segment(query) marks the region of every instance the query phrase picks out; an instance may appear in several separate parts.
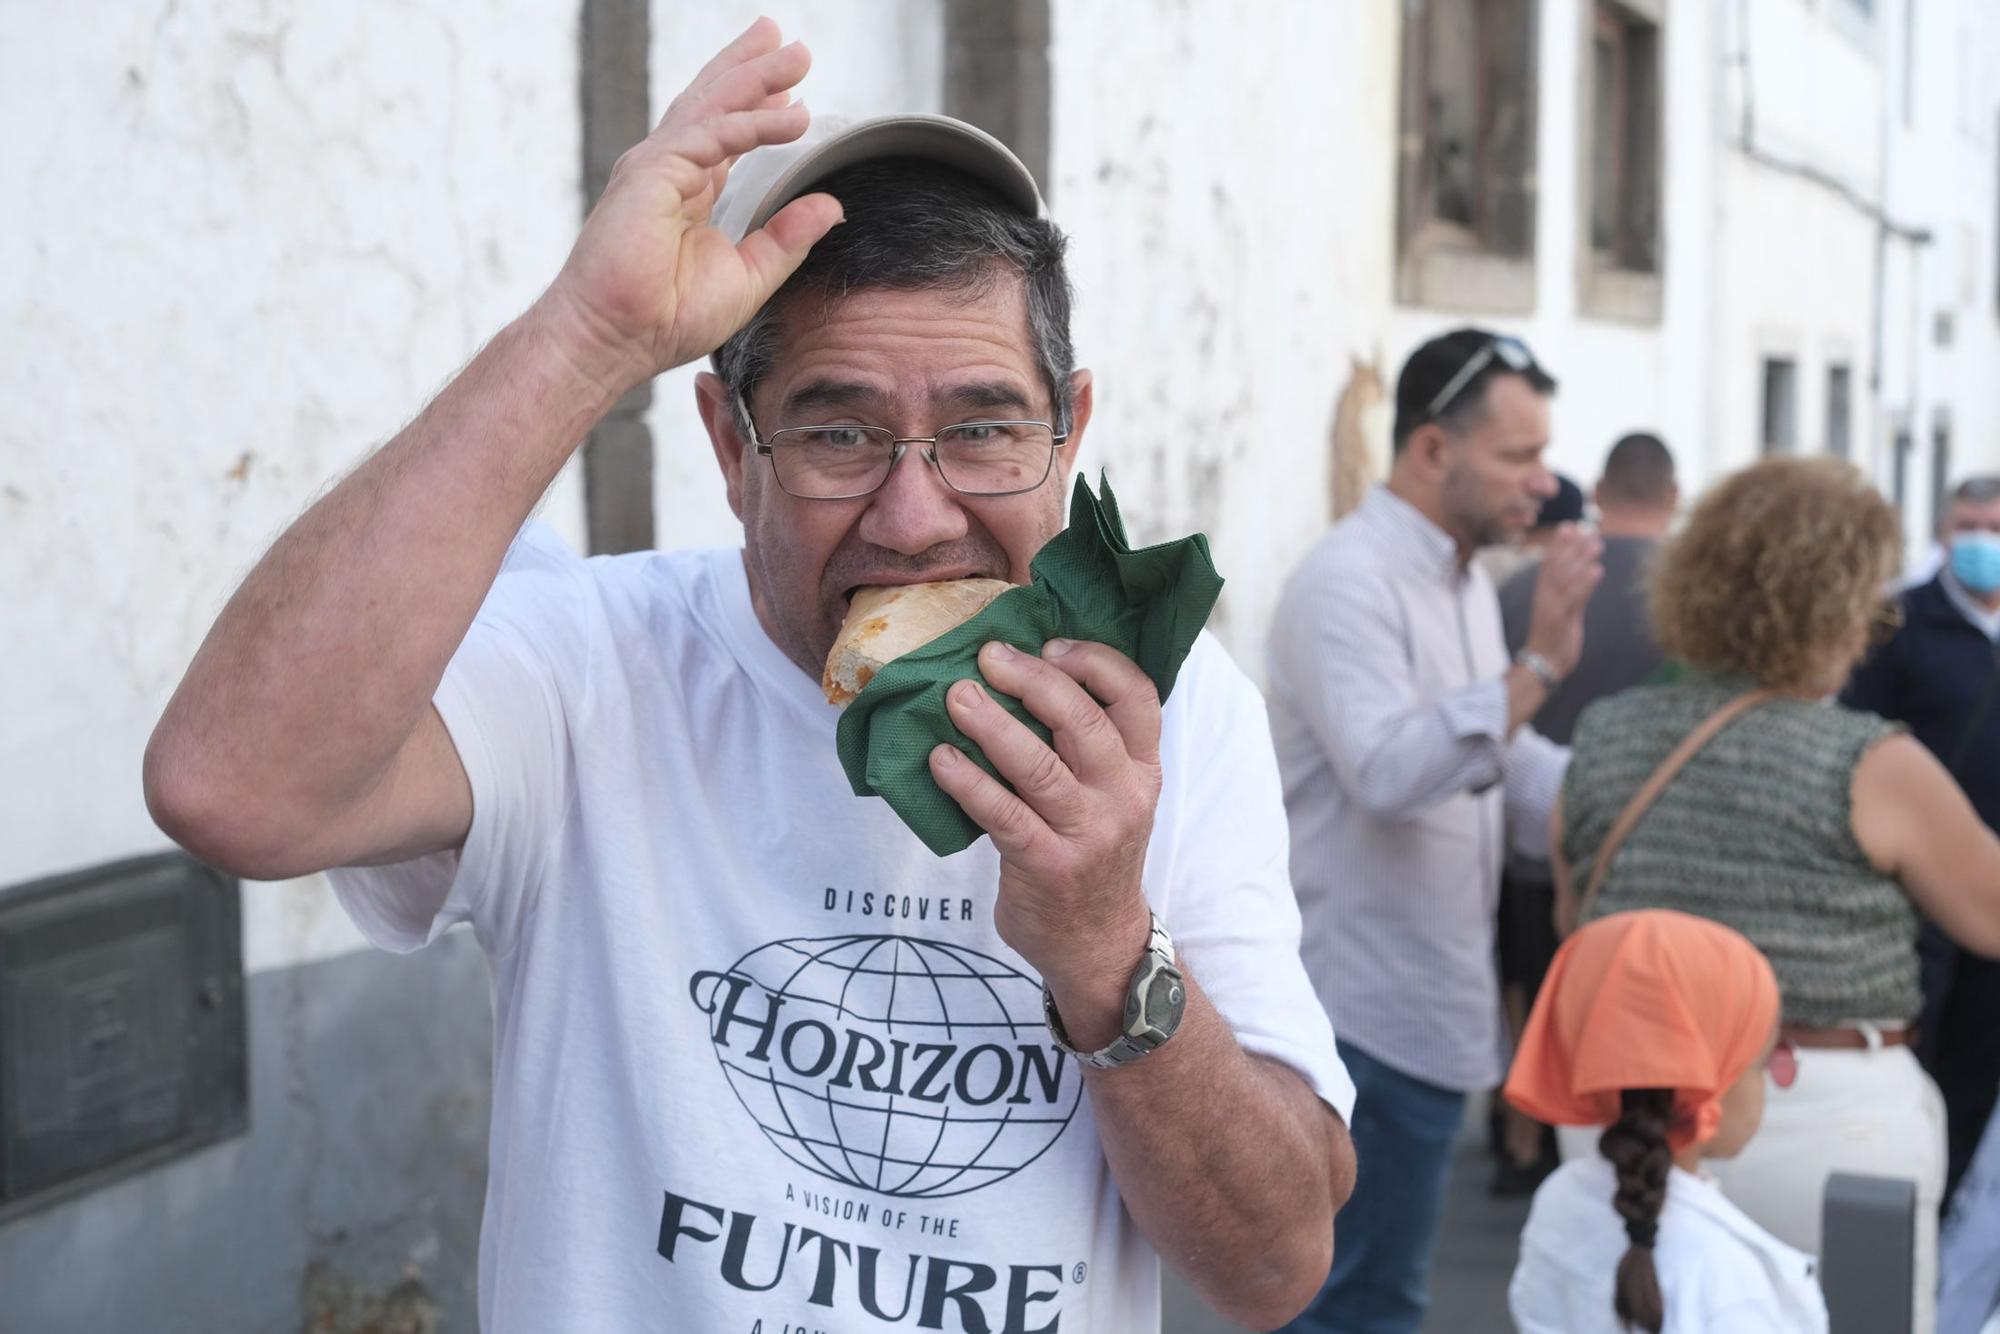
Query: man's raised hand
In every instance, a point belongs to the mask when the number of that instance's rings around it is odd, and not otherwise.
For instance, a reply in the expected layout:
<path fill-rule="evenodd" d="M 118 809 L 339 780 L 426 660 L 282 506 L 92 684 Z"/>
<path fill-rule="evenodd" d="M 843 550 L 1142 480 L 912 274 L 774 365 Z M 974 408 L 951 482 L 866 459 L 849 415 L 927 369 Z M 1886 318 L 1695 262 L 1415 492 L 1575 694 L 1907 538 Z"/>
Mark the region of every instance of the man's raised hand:
<path fill-rule="evenodd" d="M 740 328 L 800 264 L 811 247 L 842 219 L 833 197 L 817 193 L 794 200 L 737 245 L 708 223 L 711 211 L 736 159 L 758 146 L 791 142 L 805 133 L 810 115 L 789 96 L 810 67 L 810 54 L 801 43 L 782 44 L 777 24 L 762 17 L 712 59 L 668 108 L 655 130 L 621 156 L 558 277 L 541 301 L 607 371 L 635 383 L 705 355 Z"/>
<path fill-rule="evenodd" d="M 1560 675 L 1567 675 L 1578 664 L 1583 646 L 1583 614 L 1591 596 L 1603 576 L 1602 538 L 1573 524 L 1563 524 L 1548 546 L 1538 572 L 1526 647 L 1540 653 Z"/>

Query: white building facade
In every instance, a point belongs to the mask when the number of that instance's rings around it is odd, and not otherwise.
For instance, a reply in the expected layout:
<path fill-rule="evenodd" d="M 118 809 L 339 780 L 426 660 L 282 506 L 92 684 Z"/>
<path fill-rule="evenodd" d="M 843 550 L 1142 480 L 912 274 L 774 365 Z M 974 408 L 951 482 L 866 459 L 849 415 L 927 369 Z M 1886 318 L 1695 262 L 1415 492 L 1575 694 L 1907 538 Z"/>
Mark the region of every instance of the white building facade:
<path fill-rule="evenodd" d="M 1985 0 L 1279 0 L 1263 4 L 732 0 L 647 15 L 652 116 L 721 43 L 766 8 L 817 52 L 805 97 L 822 111 L 943 110 L 960 104 L 951 35 L 970 10 L 1007 10 L 1042 42 L 1046 192 L 1071 237 L 1078 354 L 1099 385 L 1084 465 L 1107 470 L 1140 541 L 1207 531 L 1229 583 L 1215 627 L 1254 674 L 1281 580 L 1331 518 L 1335 407 L 1346 389 L 1381 469 L 1389 420 L 1355 363 L 1388 381 L 1419 339 L 1468 321 L 1523 334 L 1557 375 L 1554 462 L 1586 485 L 1619 433 L 1653 429 L 1676 450 L 1689 489 L 1768 451 L 1846 453 L 1901 499 L 1914 548 L 1929 530 L 1939 483 L 2000 464 L 2000 56 L 2000 22 Z M 396 429 L 557 271 L 583 211 L 580 21 L 588 3 L 365 4 L 292 16 L 246 0 L 198 0 L 152 15 L 96 6 L 0 6 L 0 186 L 11 220 L 0 238 L 0 608 L 0 890 L 164 848 L 140 798 L 139 756 L 151 726 L 224 599 L 275 535 L 336 476 Z M 363 1319 L 399 1291 L 465 1323 L 484 1131 L 484 971 L 466 938 L 409 963 L 366 954 L 317 879 L 242 890 L 249 1132 L 0 1223 L 0 1291 L 22 1327 L 124 1328 L 171 1309 L 196 1328 L 268 1327 L 323 1308 Z M 661 378 L 647 410 L 654 540 L 665 547 L 738 541 L 684 370 Z M 542 516 L 582 550 L 594 534 L 575 469 L 553 488 Z M 47 1288 L 56 1272 L 107 1275 L 95 1288 Z M 207 1262 L 219 1237 L 241 1258 L 225 1272 Z"/>
<path fill-rule="evenodd" d="M 1971 473 L 2000 471 L 2000 255 L 1994 214 L 2000 210 L 2000 9 L 1977 0 L 1914 0 L 1881 16 L 1890 84 L 1884 114 L 1884 188 L 1888 215 L 1920 231 L 1922 240 L 1903 239 L 1885 246 L 1882 309 L 1882 384 L 1878 429 L 1890 444 L 1879 481 L 1900 498 L 1913 544 L 1929 538 L 1948 488 Z"/>

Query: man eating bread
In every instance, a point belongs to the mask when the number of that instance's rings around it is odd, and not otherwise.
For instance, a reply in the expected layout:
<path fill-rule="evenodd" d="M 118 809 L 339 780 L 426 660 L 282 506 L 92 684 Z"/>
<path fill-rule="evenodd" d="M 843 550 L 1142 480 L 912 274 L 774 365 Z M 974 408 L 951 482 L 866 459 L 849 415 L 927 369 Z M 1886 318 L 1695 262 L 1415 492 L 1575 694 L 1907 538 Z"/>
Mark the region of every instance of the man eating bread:
<path fill-rule="evenodd" d="M 848 612 L 822 673 L 822 688 L 830 704 L 842 707 L 853 701 L 885 664 L 970 620 L 1012 585 L 1001 579 L 970 578 L 859 588 L 850 596 Z"/>
<path fill-rule="evenodd" d="M 1224 1316 L 1268 1328 L 1301 1309 L 1329 1268 L 1333 1214 L 1352 1186 L 1351 1088 L 1300 960 L 1281 793 L 1261 699 L 1212 638 L 1196 644 L 1164 709 L 1147 675 L 1103 644 L 1050 641 L 1037 654 L 990 644 L 948 697 L 952 722 L 998 769 L 1000 782 L 947 745 L 928 756 L 934 781 L 991 835 L 947 859 L 932 855 L 882 801 L 853 795 L 836 756 L 832 652 L 851 611 L 902 622 L 910 585 L 1028 581 L 1030 559 L 1062 526 L 1067 485 L 1092 416 L 1091 376 L 1073 366 L 1063 245 L 1031 176 L 1005 147 L 969 125 L 930 115 L 815 123 L 790 97 L 810 58 L 761 19 L 712 61 L 619 164 L 560 273 L 403 431 L 303 514 L 248 576 L 211 631 L 148 746 L 147 798 L 162 827 L 207 861 L 262 881 L 330 869 L 347 912 L 383 948 L 408 952 L 468 922 L 493 963 L 495 1092 L 478 1284 L 484 1330 L 1157 1330 L 1161 1254 Z M 527 519 L 580 440 L 632 387 L 707 355 L 696 396 L 744 546 L 579 560 Z M 1048 745 L 992 701 L 1016 698 L 1053 733 Z M 866 642 L 841 690 L 865 689 Z"/>

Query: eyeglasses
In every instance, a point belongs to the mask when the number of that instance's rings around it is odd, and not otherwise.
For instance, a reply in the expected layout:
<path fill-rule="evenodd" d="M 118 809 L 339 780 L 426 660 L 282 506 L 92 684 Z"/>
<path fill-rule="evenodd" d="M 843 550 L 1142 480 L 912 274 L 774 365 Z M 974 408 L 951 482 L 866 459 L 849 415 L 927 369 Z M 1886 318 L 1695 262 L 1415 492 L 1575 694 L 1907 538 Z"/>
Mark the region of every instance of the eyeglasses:
<path fill-rule="evenodd" d="M 1445 384 L 1431 400 L 1425 411 L 1425 420 L 1434 420 L 1444 412 L 1471 381 L 1496 360 L 1512 371 L 1524 373 L 1536 365 L 1535 358 L 1524 342 L 1510 336 L 1492 336 L 1468 357 L 1467 361 Z"/>
<path fill-rule="evenodd" d="M 928 437 L 900 437 L 887 428 L 844 423 L 779 429 L 762 440 L 740 395 L 737 408 L 757 453 L 769 459 L 777 482 L 787 494 L 804 499 L 840 500 L 868 496 L 885 484 L 907 446 L 917 445 L 948 487 L 962 494 L 991 497 L 1021 494 L 1038 489 L 1051 473 L 1056 449 L 1067 441 L 1068 433 L 1036 420 L 979 420 L 953 424 Z"/>
<path fill-rule="evenodd" d="M 1765 1067 L 1773 1083 L 1781 1090 L 1789 1089 L 1795 1083 L 1798 1072 L 1798 1049 L 1792 1040 L 1781 1038 L 1773 1048 L 1766 1061 Z"/>
<path fill-rule="evenodd" d="M 1872 644 L 1877 647 L 1884 645 L 1894 638 L 1904 626 L 1905 616 L 1902 604 L 1896 598 L 1884 598 L 1876 605 L 1869 618 L 1869 637 Z"/>

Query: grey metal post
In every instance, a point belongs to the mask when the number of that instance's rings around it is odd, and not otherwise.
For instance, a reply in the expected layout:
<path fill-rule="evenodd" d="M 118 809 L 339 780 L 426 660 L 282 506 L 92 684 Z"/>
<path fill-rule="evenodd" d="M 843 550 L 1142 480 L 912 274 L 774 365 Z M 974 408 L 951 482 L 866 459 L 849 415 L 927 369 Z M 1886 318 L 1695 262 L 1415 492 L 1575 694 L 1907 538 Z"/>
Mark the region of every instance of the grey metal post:
<path fill-rule="evenodd" d="M 1830 1334 L 1912 1334 L 1915 1230 L 1917 1202 L 1915 1182 L 1905 1179 L 1837 1173 L 1829 1178 L 1824 1192 L 1820 1279 L 1830 1315 Z"/>

